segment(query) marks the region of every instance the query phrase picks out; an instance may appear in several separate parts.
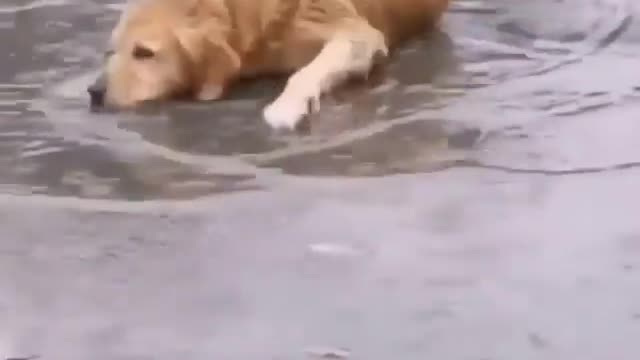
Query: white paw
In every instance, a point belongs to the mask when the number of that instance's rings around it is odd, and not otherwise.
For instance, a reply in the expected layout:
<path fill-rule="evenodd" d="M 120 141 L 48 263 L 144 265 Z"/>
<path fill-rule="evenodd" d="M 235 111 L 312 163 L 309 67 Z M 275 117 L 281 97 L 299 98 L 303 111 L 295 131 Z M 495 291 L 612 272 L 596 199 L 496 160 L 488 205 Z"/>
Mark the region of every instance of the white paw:
<path fill-rule="evenodd" d="M 263 114 L 265 120 L 272 128 L 277 129 L 294 130 L 299 123 L 307 116 L 319 111 L 320 97 L 318 93 L 306 96 L 298 94 L 284 94 L 279 97 L 264 109 Z"/>

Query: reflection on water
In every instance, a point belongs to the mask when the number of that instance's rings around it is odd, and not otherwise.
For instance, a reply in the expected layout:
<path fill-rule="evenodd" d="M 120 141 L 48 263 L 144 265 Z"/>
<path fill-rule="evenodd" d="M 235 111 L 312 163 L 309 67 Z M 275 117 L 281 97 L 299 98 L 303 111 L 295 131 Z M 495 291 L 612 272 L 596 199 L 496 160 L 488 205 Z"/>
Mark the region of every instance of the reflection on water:
<path fill-rule="evenodd" d="M 0 75 L 0 192 L 136 200 L 158 198 L 191 198 L 218 192 L 264 188 L 287 176 L 375 176 L 439 170 L 462 164 L 497 164 L 504 168 L 528 166 L 544 171 L 548 159 L 541 144 L 539 127 L 621 105 L 638 96 L 640 71 L 634 61 L 640 51 L 637 26 L 630 22 L 636 10 L 631 0 L 581 0 L 524 2 L 511 0 L 455 1 L 445 24 L 445 32 L 422 36 L 400 51 L 386 71 L 373 77 L 367 84 L 357 84 L 326 99 L 323 111 L 311 121 L 305 135 L 273 134 L 259 118 L 260 109 L 275 96 L 283 81 L 267 80 L 241 85 L 230 100 L 206 104 L 174 103 L 136 113 L 89 114 L 84 89 L 101 60 L 102 46 L 118 15 L 119 1 L 39 1 L 5 0 L 0 7 L 0 30 L 4 53 Z M 512 143 L 533 144 L 535 154 L 514 153 Z M 615 154 L 601 163 L 615 163 Z M 560 162 L 561 167 L 570 168 L 572 163 Z"/>

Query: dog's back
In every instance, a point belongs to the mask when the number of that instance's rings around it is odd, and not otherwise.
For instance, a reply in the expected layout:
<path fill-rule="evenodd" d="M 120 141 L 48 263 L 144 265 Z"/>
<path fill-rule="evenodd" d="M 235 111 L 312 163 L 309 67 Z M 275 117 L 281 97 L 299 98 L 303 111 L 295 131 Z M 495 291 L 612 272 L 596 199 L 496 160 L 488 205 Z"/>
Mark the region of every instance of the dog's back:
<path fill-rule="evenodd" d="M 395 47 L 401 42 L 415 35 L 423 30 L 436 25 L 448 7 L 450 0 L 350 0 L 356 8 L 360 14 L 367 18 L 374 27 L 383 32 L 386 36 L 390 47 Z"/>

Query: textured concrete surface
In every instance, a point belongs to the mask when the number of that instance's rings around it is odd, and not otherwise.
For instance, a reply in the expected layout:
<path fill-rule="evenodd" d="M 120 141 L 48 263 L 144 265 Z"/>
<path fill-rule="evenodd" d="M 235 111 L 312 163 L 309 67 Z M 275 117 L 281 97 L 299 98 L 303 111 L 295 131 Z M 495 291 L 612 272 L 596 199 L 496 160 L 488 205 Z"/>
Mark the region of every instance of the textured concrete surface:
<path fill-rule="evenodd" d="M 279 191 L 223 196 L 205 204 L 150 211 L 125 211 L 110 206 L 98 211 L 51 203 L 3 204 L 0 274 L 3 350 L 13 356 L 38 355 L 48 359 L 301 359 L 313 347 L 347 348 L 355 359 L 515 359 L 635 359 L 640 329 L 640 226 L 636 199 L 639 171 L 565 177 L 525 176 L 475 170 L 458 170 L 435 175 L 333 184 L 307 183 Z"/>

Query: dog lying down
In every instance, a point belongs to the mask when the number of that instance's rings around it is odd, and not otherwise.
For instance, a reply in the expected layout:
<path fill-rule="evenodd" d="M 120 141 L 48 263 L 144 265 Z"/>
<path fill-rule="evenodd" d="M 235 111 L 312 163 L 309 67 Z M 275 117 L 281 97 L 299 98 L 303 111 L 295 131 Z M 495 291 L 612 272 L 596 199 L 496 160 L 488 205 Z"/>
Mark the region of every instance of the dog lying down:
<path fill-rule="evenodd" d="M 264 75 L 291 75 L 283 91 L 263 112 L 264 119 L 273 127 L 292 129 L 307 115 L 319 110 L 320 97 L 355 76 L 367 77 L 374 65 L 384 62 L 391 50 L 406 40 L 436 26 L 448 6 L 449 0 L 140 0 L 124 11 L 112 34 L 103 74 L 88 90 L 92 105 L 131 109 L 142 102 L 182 97 L 204 101 L 221 99 L 234 81 Z"/>

